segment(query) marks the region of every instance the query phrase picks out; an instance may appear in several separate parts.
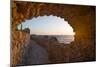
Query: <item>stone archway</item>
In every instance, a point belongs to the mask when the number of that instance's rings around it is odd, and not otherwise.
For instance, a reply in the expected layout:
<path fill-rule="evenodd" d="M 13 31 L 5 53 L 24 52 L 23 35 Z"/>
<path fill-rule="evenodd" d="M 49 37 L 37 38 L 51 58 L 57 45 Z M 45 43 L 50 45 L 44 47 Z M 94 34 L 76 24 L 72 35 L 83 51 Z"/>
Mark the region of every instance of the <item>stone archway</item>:
<path fill-rule="evenodd" d="M 28 36 L 28 33 L 24 33 L 21 31 L 16 31 L 16 26 L 27 19 L 31 19 L 32 17 L 47 15 L 51 15 L 51 14 L 62 17 L 69 21 L 69 23 L 74 29 L 76 34 L 75 37 L 75 42 L 70 46 L 68 46 L 75 49 L 71 50 L 71 49 L 64 50 L 68 52 L 65 55 L 69 57 L 69 59 L 73 58 L 74 59 L 69 61 L 69 62 L 73 61 L 73 62 L 77 61 L 90 60 L 95 60 L 95 6 L 83 6 L 71 5 L 67 5 L 67 6 L 63 4 L 62 5 L 60 4 L 56 4 L 40 3 L 24 2 L 23 3 L 18 1 L 14 1 L 12 4 L 12 40 L 13 38 L 12 43 L 12 52 L 13 50 L 12 55 L 13 59 L 12 60 L 12 64 L 16 64 L 14 65 L 21 63 L 20 59 L 21 57 L 20 52 L 14 52 L 17 50 L 19 51 L 24 48 L 22 47 L 18 48 L 20 47 L 15 48 L 15 46 L 18 46 L 18 44 L 24 44 L 19 46 L 26 46 L 28 45 L 24 45 L 25 41 L 24 39 Z M 14 56 L 17 54 L 18 57 Z M 19 37 L 21 39 L 16 39 Z M 24 37 L 21 36 L 24 35 Z M 74 43 L 74 47 L 73 45 Z"/>

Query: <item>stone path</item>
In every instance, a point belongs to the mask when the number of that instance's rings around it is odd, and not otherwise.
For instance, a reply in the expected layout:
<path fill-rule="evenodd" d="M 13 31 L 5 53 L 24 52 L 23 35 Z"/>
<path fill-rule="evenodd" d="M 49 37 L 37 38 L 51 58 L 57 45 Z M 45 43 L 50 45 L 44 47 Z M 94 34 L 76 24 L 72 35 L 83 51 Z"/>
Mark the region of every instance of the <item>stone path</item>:
<path fill-rule="evenodd" d="M 34 44 L 31 40 L 27 53 L 27 57 L 23 59 L 27 59 L 23 61 L 25 62 L 24 63 L 25 65 L 30 64 L 30 65 L 33 64 L 47 64 L 48 62 L 48 53 L 46 49 L 39 45 L 35 43 Z"/>

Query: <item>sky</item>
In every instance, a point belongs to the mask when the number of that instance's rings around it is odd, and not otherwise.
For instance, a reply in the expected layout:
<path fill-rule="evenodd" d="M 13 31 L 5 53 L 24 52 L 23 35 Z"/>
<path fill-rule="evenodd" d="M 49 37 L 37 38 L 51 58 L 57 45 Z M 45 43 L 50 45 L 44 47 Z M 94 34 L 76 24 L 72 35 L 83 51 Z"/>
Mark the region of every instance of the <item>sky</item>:
<path fill-rule="evenodd" d="M 28 20 L 27 20 L 24 22 L 22 22 L 23 28 L 23 29 L 28 28 L 30 29 L 30 34 L 44 35 L 74 35 L 75 33 L 74 34 L 73 29 L 70 25 L 69 23 L 68 25 L 68 21 L 65 21 L 64 18 L 59 17 L 51 15 L 49 16 L 43 16 L 33 17 L 32 19 Z M 18 25 L 18 29 L 20 29 L 20 26 L 22 25 Z"/>

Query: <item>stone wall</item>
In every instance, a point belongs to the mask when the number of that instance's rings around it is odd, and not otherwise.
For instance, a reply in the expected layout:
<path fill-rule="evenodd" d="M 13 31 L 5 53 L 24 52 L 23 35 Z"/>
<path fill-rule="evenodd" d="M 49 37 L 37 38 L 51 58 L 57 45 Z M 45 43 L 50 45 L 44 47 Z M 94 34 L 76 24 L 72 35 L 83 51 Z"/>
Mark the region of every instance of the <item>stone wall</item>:
<path fill-rule="evenodd" d="M 69 62 L 81 61 L 88 60 L 86 61 L 91 60 L 95 60 L 95 22 L 96 24 L 95 15 L 95 6 L 88 6 L 72 5 L 56 4 L 40 3 L 24 2 L 14 1 L 12 4 L 12 24 L 11 22 L 12 26 L 12 41 L 13 39 L 12 43 L 13 49 L 12 48 L 13 53 L 11 54 L 17 54 L 17 56 L 22 54 L 19 52 L 15 53 L 16 51 L 14 50 L 18 49 L 19 50 L 23 48 L 13 48 L 17 46 L 15 43 L 17 42 L 20 44 L 22 43 L 26 43 L 24 42 L 26 41 L 22 42 L 23 41 L 21 40 L 25 40 L 23 37 L 19 39 L 20 36 L 24 34 L 26 38 L 27 32 L 26 34 L 20 31 L 21 32 L 16 31 L 16 26 L 27 19 L 31 19 L 33 17 L 47 15 L 52 15 L 59 16 L 65 18 L 73 28 L 75 32 L 75 41 L 71 44 L 67 46 L 66 45 L 65 52 L 66 57 L 69 57 Z M 12 64 L 16 64 L 20 62 L 17 57 L 13 55 L 14 56 L 12 60 L 13 60 Z M 17 41 L 22 41 L 20 42 L 19 42 Z M 21 47 L 23 46 L 22 44 Z"/>
<path fill-rule="evenodd" d="M 30 42 L 30 32 L 28 31 L 21 30 L 17 30 L 17 25 L 19 24 L 25 19 L 23 15 L 19 13 L 18 13 L 16 9 L 17 9 L 16 6 L 16 4 L 12 3 L 12 8 L 11 6 L 12 10 L 12 14 L 11 21 L 12 19 L 11 26 L 11 66 L 14 67 L 17 65 L 15 64 L 21 64 L 23 60 L 22 58 L 24 54 L 25 49 L 28 45 Z"/>
<path fill-rule="evenodd" d="M 24 50 L 28 45 L 30 41 L 30 34 L 26 32 L 22 31 L 16 31 L 15 34 L 12 34 L 13 37 L 12 38 L 11 44 L 12 42 L 11 49 L 11 64 L 15 65 L 18 64 L 22 63 L 22 60 L 21 59 L 24 54 Z"/>

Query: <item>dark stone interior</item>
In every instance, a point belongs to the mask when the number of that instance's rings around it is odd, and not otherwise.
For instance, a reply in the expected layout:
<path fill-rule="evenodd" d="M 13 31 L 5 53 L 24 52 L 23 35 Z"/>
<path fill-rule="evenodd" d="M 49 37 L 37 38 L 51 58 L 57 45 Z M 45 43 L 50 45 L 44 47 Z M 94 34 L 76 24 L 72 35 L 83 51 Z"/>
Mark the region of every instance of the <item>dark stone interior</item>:
<path fill-rule="evenodd" d="M 91 6 L 75 5 L 71 5 L 59 4 L 47 3 L 43 3 L 27 2 L 15 1 L 13 2 L 12 3 L 12 24 L 11 22 L 12 26 L 12 39 L 15 39 L 11 41 L 13 42 L 12 43 L 13 49 L 12 49 L 14 53 L 13 52 L 12 54 L 13 56 L 12 61 L 13 59 L 12 64 L 19 64 L 22 62 L 18 61 L 21 60 L 21 57 L 19 56 L 20 59 L 16 59 L 15 53 L 14 55 L 15 51 L 16 52 L 14 47 L 16 47 L 16 42 L 18 41 L 18 44 L 22 43 L 24 42 L 19 42 L 20 41 L 23 39 L 23 36 L 24 33 L 20 34 L 19 35 L 17 30 L 16 32 L 16 26 L 27 19 L 29 20 L 33 17 L 48 15 L 52 15 L 64 18 L 65 20 L 69 21 L 69 24 L 73 27 L 75 34 L 75 41 L 68 45 L 66 45 L 66 47 L 62 50 L 64 55 L 64 57 L 68 57 L 68 61 L 66 62 L 72 62 L 89 61 L 95 61 L 96 56 L 95 52 L 96 50 L 96 46 L 95 39 L 96 39 L 95 35 L 96 29 L 95 31 L 96 21 L 95 17 L 96 13 L 96 8 L 95 6 Z M 17 36 L 15 35 L 22 36 L 22 39 L 17 39 L 19 38 L 14 36 Z M 52 62 L 50 63 L 60 63 L 52 60 L 51 60 Z M 17 50 L 21 50 L 21 48 L 17 48 Z M 53 52 L 54 48 L 53 50 L 50 51 Z M 21 55 L 19 53 L 17 54 Z M 58 56 L 57 60 L 59 58 Z M 24 47 L 24 44 L 23 45 Z M 62 58 L 61 59 L 62 61 Z"/>

